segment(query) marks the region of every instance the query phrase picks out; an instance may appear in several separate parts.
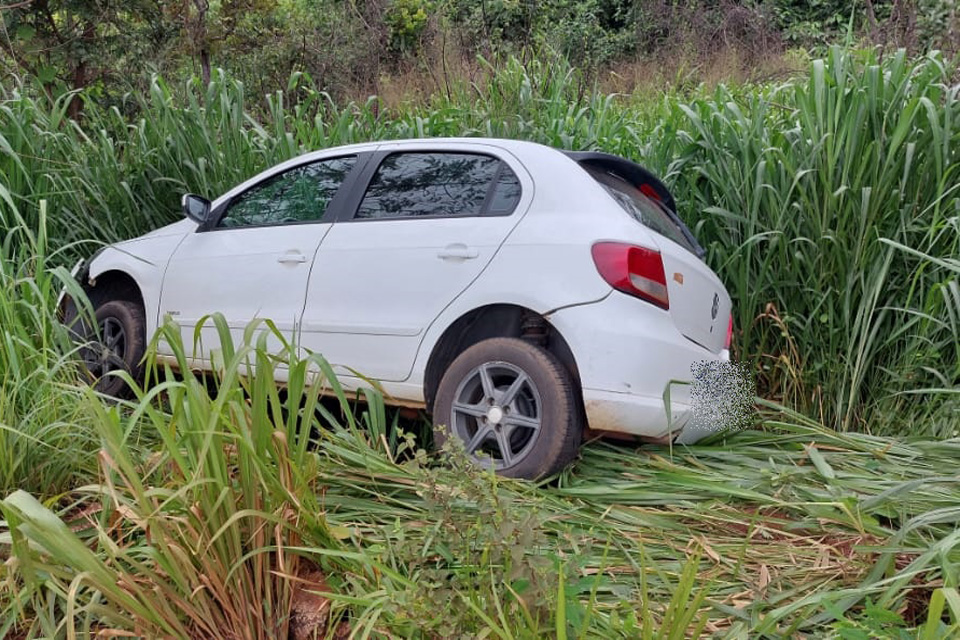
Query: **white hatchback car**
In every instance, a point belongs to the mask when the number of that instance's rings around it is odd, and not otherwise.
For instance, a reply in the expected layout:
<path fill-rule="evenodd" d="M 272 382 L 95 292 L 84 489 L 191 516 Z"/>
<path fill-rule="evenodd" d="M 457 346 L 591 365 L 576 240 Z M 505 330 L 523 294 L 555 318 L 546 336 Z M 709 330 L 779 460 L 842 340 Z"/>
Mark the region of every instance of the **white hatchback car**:
<path fill-rule="evenodd" d="M 87 365 L 106 393 L 120 393 L 123 381 L 104 373 L 122 367 L 137 375 L 146 344 L 166 316 L 177 320 L 189 346 L 199 319 L 215 311 L 224 314 L 238 341 L 252 320 L 269 317 L 288 340 L 340 367 L 346 389 L 366 384 L 350 370 L 378 382 L 391 403 L 431 410 L 441 440 L 449 433 L 464 440 L 467 452 L 491 463 L 504 475 L 535 478 L 555 472 L 575 456 L 586 428 L 662 440 L 690 441 L 702 435 L 684 429 L 691 407 L 689 388 L 673 382 L 691 380 L 691 365 L 728 358 L 732 303 L 722 283 L 702 259 L 703 251 L 676 214 L 672 196 L 654 176 L 629 160 L 601 153 L 565 152 L 529 142 L 473 138 L 408 140 L 353 145 L 302 155 L 253 177 L 211 203 L 197 196 L 184 196 L 185 220 L 100 251 L 77 270 L 100 322 L 100 347 Z M 208 366 L 218 338 L 213 327 L 203 327 L 197 366 Z"/>

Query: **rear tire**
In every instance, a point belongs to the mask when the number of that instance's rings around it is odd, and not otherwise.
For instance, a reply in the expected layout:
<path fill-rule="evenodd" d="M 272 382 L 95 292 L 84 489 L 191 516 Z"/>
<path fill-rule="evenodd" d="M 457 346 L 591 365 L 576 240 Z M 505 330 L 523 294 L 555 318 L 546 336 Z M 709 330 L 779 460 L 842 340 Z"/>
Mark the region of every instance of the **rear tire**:
<path fill-rule="evenodd" d="M 125 371 L 138 383 L 142 380 L 143 367 L 142 362 L 146 350 L 145 325 L 145 313 L 139 304 L 125 300 L 111 300 L 101 304 L 96 308 L 95 315 L 98 330 L 94 331 L 88 326 L 82 326 L 82 334 L 86 344 L 80 349 L 84 365 L 90 377 L 92 387 L 103 394 L 116 397 L 129 397 L 131 390 L 125 380 L 110 372 Z"/>
<path fill-rule="evenodd" d="M 457 437 L 463 441 L 469 455 L 485 466 L 492 466 L 502 476 L 530 479 L 538 479 L 558 472 L 577 456 L 583 431 L 582 413 L 571 376 L 553 354 L 529 342 L 515 338 L 493 338 L 477 343 L 460 354 L 443 374 L 434 403 L 435 441 L 439 449 L 449 437 Z"/>

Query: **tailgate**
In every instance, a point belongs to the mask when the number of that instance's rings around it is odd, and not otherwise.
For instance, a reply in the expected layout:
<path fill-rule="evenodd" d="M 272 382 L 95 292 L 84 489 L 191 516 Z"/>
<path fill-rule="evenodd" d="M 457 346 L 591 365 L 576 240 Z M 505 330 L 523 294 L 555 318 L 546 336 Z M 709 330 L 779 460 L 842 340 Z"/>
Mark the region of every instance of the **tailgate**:
<path fill-rule="evenodd" d="M 731 313 L 731 300 L 723 284 L 707 265 L 688 251 L 662 236 L 655 236 L 660 249 L 668 288 L 669 310 L 675 325 L 684 336 L 714 353 L 718 353 L 725 348 L 726 337 Z"/>

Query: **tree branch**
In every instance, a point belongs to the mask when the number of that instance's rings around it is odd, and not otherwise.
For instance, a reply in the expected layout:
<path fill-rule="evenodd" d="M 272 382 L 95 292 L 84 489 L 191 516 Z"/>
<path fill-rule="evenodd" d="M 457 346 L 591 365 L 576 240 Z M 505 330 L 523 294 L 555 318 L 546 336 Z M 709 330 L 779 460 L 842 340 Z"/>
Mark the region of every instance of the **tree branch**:
<path fill-rule="evenodd" d="M 36 0 L 23 0 L 23 1 L 11 4 L 5 5 L 0 5 L 0 11 L 7 10 L 11 10 L 25 7 L 33 3 Z"/>
<path fill-rule="evenodd" d="M 64 44 L 65 40 L 62 36 L 50 9 L 47 0 L 40 0 L 38 3 L 38 11 L 43 14 L 43 16 L 50 27 L 52 34 L 59 44 Z"/>

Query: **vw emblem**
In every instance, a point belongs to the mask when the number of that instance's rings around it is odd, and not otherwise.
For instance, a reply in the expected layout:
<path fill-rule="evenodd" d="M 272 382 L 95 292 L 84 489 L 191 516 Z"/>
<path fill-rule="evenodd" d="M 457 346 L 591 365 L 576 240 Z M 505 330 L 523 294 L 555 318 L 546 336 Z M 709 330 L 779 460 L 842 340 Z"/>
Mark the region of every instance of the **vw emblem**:
<path fill-rule="evenodd" d="M 715 320 L 717 317 L 719 309 L 719 304 L 720 300 L 718 294 L 715 293 L 713 299 L 711 311 L 711 319 Z"/>

